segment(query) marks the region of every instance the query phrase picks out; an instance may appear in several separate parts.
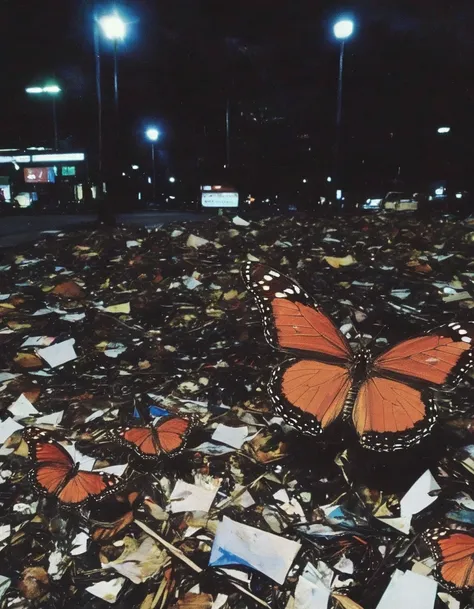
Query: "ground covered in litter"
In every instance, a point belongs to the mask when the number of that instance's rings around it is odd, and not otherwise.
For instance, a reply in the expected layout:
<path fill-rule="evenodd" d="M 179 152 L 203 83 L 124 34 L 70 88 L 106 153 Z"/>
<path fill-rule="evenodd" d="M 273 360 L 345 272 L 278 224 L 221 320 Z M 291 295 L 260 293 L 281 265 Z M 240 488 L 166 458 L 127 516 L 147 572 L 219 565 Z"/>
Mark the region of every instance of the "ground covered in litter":
<path fill-rule="evenodd" d="M 381 455 L 362 450 L 348 430 L 338 429 L 320 442 L 302 436 L 273 414 L 266 387 L 272 367 L 286 358 L 265 343 L 259 314 L 239 275 L 245 260 L 260 260 L 293 277 L 311 293 L 355 347 L 371 343 L 376 351 L 441 324 L 472 319 L 474 304 L 474 221 L 446 217 L 374 216 L 343 218 L 279 217 L 250 222 L 232 217 L 152 229 L 120 228 L 46 234 L 36 243 L 2 253 L 0 269 L 0 606 L 18 609 L 32 607 L 239 609 L 268 606 L 274 609 L 300 609 L 324 607 L 397 609 L 414 597 L 420 609 L 469 607 L 470 595 L 436 583 L 435 559 L 420 534 L 436 526 L 457 526 L 466 531 L 474 524 L 474 457 L 472 388 L 465 385 L 438 399 L 442 418 L 428 441 L 404 454 Z M 64 510 L 54 498 L 37 494 L 28 475 L 35 465 L 23 435 L 30 429 L 43 430 L 70 450 L 82 470 L 104 471 L 121 477 L 120 492 L 76 510 Z M 145 461 L 110 436 L 121 426 L 144 425 L 176 415 L 194 421 L 185 449 L 175 457 Z"/>

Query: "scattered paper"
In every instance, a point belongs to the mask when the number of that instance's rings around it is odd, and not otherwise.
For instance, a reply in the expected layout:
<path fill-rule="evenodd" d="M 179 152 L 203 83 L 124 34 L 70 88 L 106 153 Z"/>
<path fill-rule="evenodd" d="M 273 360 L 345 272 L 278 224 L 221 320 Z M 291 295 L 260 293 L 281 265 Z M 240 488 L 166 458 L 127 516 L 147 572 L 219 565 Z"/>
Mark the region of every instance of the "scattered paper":
<path fill-rule="evenodd" d="M 64 415 L 64 411 L 60 411 L 42 416 L 36 419 L 36 424 L 40 424 L 51 425 L 56 426 L 60 424 Z"/>
<path fill-rule="evenodd" d="M 332 590 L 326 586 L 323 582 L 320 575 L 317 570 L 311 563 L 307 563 L 302 575 L 299 577 L 295 592 L 295 600 L 294 609 L 327 609 Z"/>
<path fill-rule="evenodd" d="M 16 420 L 20 420 L 36 414 L 38 414 L 38 410 L 31 403 L 24 394 L 21 394 L 19 398 L 8 408 L 8 411 L 13 414 Z"/>
<path fill-rule="evenodd" d="M 249 432 L 247 426 L 237 427 L 230 427 L 219 423 L 212 436 L 212 440 L 221 442 L 239 450 L 245 442 Z"/>
<path fill-rule="evenodd" d="M 237 225 L 238 226 L 249 226 L 250 224 L 249 222 L 238 216 L 235 216 L 232 220 L 233 224 Z"/>
<path fill-rule="evenodd" d="M 93 595 L 111 604 L 115 603 L 120 592 L 125 582 L 126 581 L 124 577 L 118 577 L 118 578 L 106 581 L 99 582 L 93 585 L 86 588 L 87 591 Z"/>
<path fill-rule="evenodd" d="M 116 314 L 129 314 L 131 310 L 130 303 L 129 302 L 125 303 L 117 304 L 109 306 L 104 309 L 102 309 L 106 312 Z"/>
<path fill-rule="evenodd" d="M 21 347 L 45 347 L 49 346 L 54 342 L 55 338 L 54 337 L 40 336 L 35 337 L 30 337 L 22 343 Z"/>
<path fill-rule="evenodd" d="M 189 247 L 198 248 L 205 245 L 209 243 L 209 241 L 205 239 L 192 234 L 188 237 L 188 239 L 186 244 L 188 248 Z"/>
<path fill-rule="evenodd" d="M 24 428 L 22 424 L 17 423 L 13 418 L 8 418 L 0 423 L 0 444 L 2 444 L 14 433 L 19 430 Z"/>
<path fill-rule="evenodd" d="M 71 339 L 58 343 L 46 348 L 37 350 L 37 354 L 51 366 L 52 368 L 60 366 L 77 358 L 77 355 L 74 349 L 75 339 Z"/>
<path fill-rule="evenodd" d="M 440 487 L 429 470 L 427 470 L 413 485 L 400 501 L 400 512 L 402 517 L 409 517 L 420 512 L 437 500 L 437 492 L 440 491 Z"/>
<path fill-rule="evenodd" d="M 11 584 L 11 579 L 5 576 L 1 575 L 0 576 L 0 601 L 2 600 Z"/>
<path fill-rule="evenodd" d="M 159 573 L 169 558 L 167 552 L 162 548 L 152 539 L 148 537 L 142 542 L 140 546 L 136 547 L 137 542 L 133 540 L 129 547 L 127 547 L 121 556 L 116 560 L 102 566 L 106 569 L 112 569 L 130 580 L 135 584 L 140 584 Z"/>
<path fill-rule="evenodd" d="M 190 511 L 197 511 L 208 512 L 214 502 L 219 486 L 211 489 L 188 483 L 179 479 L 174 488 L 170 498 L 172 513 L 178 513 Z"/>
<path fill-rule="evenodd" d="M 392 577 L 390 582 L 381 599 L 377 606 L 377 609 L 433 609 L 436 598 L 438 583 L 434 580 L 414 573 L 410 571 L 403 572 L 397 569 Z"/>
<path fill-rule="evenodd" d="M 78 533 L 72 541 L 72 549 L 69 553 L 74 556 L 83 554 L 87 552 L 88 542 L 90 538 L 88 533 L 83 531 Z"/>
<path fill-rule="evenodd" d="M 234 521 L 225 516 L 218 525 L 211 553 L 209 564 L 214 567 L 230 565 L 241 565 L 256 569 L 280 584 L 284 583 L 287 574 L 295 558 L 301 547 L 300 543 Z"/>

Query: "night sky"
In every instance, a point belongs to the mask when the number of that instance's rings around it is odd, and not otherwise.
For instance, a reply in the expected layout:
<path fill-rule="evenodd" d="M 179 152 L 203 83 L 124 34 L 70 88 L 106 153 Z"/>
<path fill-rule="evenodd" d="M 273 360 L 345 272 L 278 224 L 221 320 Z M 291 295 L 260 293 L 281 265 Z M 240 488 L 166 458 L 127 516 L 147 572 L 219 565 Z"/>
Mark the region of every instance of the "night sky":
<path fill-rule="evenodd" d="M 120 110 L 123 144 L 119 154 L 125 168 L 132 162 L 147 163 L 149 151 L 142 132 L 152 122 L 161 129 L 160 166 L 165 175 L 175 174 L 194 183 L 220 176 L 225 160 L 225 106 L 229 97 L 231 125 L 231 180 L 248 189 L 290 189 L 307 176 L 317 188 L 330 172 L 335 126 L 337 74 L 339 44 L 332 38 L 332 25 L 339 15 L 349 15 L 356 20 L 356 33 L 347 45 L 344 81 L 344 139 L 345 177 L 348 188 L 381 187 L 400 170 L 405 181 L 419 184 L 446 177 L 459 181 L 469 180 L 474 157 L 473 141 L 474 11 L 472 0 L 408 2 L 361 0 L 347 6 L 336 2 L 245 0 L 235 3 L 205 0 L 136 0 L 113 4 L 83 0 L 4 0 L 0 1 L 2 77 L 0 148 L 52 145 L 51 109 L 48 100 L 33 99 L 24 93 L 24 87 L 55 80 L 65 91 L 57 102 L 61 145 L 64 150 L 88 149 L 93 160 L 97 144 L 97 115 L 93 44 L 94 14 L 101 15 L 114 5 L 128 23 L 128 35 L 120 50 Z M 101 42 L 105 125 L 108 131 L 113 108 L 112 54 L 110 42 Z M 452 133 L 443 139 L 435 132 L 442 123 L 452 126 Z"/>

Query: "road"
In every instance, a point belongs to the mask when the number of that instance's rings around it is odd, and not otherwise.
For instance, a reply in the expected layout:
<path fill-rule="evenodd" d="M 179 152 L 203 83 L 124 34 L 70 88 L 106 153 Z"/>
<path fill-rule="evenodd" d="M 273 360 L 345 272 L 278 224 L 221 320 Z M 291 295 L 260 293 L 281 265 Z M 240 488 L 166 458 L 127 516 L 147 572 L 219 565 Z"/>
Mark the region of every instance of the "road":
<path fill-rule="evenodd" d="M 97 219 L 96 213 L 86 215 L 76 215 L 14 216 L 0 217 L 0 248 L 9 247 L 33 241 L 45 230 L 61 230 L 75 227 L 84 224 L 96 223 Z M 139 212 L 132 214 L 117 214 L 117 222 L 121 224 L 139 226 L 154 226 L 179 221 L 204 220 L 207 216 L 203 214 L 184 212 Z"/>

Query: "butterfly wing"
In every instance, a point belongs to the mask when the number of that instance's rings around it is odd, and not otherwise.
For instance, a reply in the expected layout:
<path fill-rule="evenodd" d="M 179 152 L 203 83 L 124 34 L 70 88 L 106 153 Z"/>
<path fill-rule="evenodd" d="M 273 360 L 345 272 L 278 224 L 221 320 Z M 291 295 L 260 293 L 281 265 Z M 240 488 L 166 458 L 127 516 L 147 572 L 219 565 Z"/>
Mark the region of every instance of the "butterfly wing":
<path fill-rule="evenodd" d="M 374 369 L 381 373 L 393 373 L 431 385 L 439 387 L 443 385 L 454 386 L 466 378 L 469 371 L 474 365 L 474 322 L 462 323 L 451 323 L 421 337 L 403 341 L 374 360 Z"/>
<path fill-rule="evenodd" d="M 264 332 L 267 341 L 273 348 L 289 352 L 295 355 L 308 355 L 308 353 L 332 360 L 349 361 L 352 357 L 352 351 L 346 339 L 328 317 L 322 312 L 311 298 L 295 281 L 264 264 L 247 262 L 242 271 L 244 283 L 254 298 L 263 320 Z"/>
<path fill-rule="evenodd" d="M 290 425 L 309 435 L 318 435 L 341 415 L 351 387 L 351 380 L 348 368 L 311 360 L 299 360 L 292 359 L 274 368 L 270 380 L 268 389 L 277 413 L 281 415 Z"/>
<path fill-rule="evenodd" d="M 414 388 L 404 383 L 390 379 L 373 376 L 362 383 L 355 401 L 352 413 L 352 420 L 362 446 L 372 450 L 388 452 L 407 448 L 420 442 L 421 439 L 429 434 L 436 421 L 436 407 L 429 392 Z"/>
<path fill-rule="evenodd" d="M 424 533 L 423 538 L 429 547 L 437 563 L 437 576 L 446 586 L 449 590 L 470 589 L 474 588 L 474 535 L 461 531 L 445 529 L 434 529 Z"/>
<path fill-rule="evenodd" d="M 161 451 L 168 456 L 179 453 L 186 445 L 187 440 L 192 428 L 192 423 L 189 419 L 178 417 L 166 417 L 159 422 L 155 429 Z"/>
<path fill-rule="evenodd" d="M 90 472 L 79 470 L 65 485 L 57 494 L 58 500 L 62 503 L 64 507 L 78 507 L 92 499 L 99 501 L 116 492 L 121 488 L 121 480 L 116 476 L 101 472 Z"/>
<path fill-rule="evenodd" d="M 35 463 L 35 467 L 30 473 L 30 479 L 37 491 L 43 494 L 50 494 L 55 495 L 56 493 L 66 481 L 74 467 L 74 462 L 66 450 L 57 443 L 52 440 L 43 432 L 39 432 L 31 430 L 23 436 L 28 445 L 30 456 Z"/>

